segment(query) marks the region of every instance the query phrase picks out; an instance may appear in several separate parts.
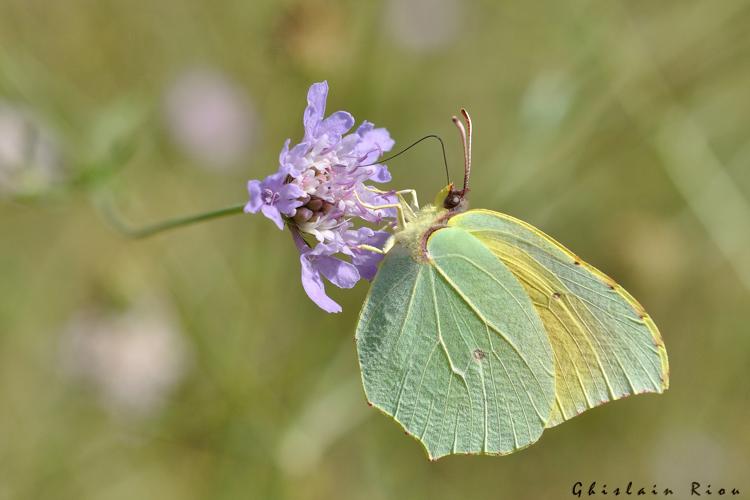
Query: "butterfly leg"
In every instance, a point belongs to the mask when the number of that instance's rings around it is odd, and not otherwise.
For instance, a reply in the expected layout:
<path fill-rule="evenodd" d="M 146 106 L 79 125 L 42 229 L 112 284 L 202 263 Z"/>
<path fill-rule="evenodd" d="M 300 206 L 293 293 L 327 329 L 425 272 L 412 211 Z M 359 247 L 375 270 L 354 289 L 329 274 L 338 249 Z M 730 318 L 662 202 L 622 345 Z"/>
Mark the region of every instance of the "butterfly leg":
<path fill-rule="evenodd" d="M 356 246 L 356 248 L 369 251 L 383 255 L 386 253 L 385 251 L 376 247 L 369 245 L 365 244 L 361 244 Z"/>
<path fill-rule="evenodd" d="M 419 205 L 417 195 L 415 189 L 406 189 L 404 190 L 399 190 L 394 192 L 406 203 L 407 203 L 412 210 L 412 214 L 419 210 Z M 380 194 L 386 194 L 393 193 L 393 191 L 385 191 L 369 186 L 365 186 L 365 189 Z M 411 196 L 411 201 L 408 203 L 403 195 L 407 195 L 407 194 Z"/>
<path fill-rule="evenodd" d="M 358 249 L 365 250 L 384 255 L 394 246 L 395 242 L 395 238 L 391 235 L 386 241 L 382 249 L 370 245 L 362 244 L 357 246 Z"/>
<path fill-rule="evenodd" d="M 413 189 L 408 189 L 404 190 L 396 191 L 396 194 L 400 195 L 404 195 L 408 194 L 412 197 L 411 204 L 410 204 L 417 212 L 419 209 L 419 205 L 416 191 Z"/>
<path fill-rule="evenodd" d="M 408 220 L 412 220 L 416 218 L 416 213 L 414 208 L 406 200 L 399 190 L 396 193 L 400 201 L 400 205 L 405 209 L 405 215 Z"/>
<path fill-rule="evenodd" d="M 390 208 L 393 208 L 397 210 L 398 223 L 401 228 L 404 228 L 406 225 L 406 221 L 404 213 L 404 207 L 398 203 L 394 204 L 374 205 L 369 204 L 363 201 L 355 191 L 354 193 L 355 197 L 362 206 L 369 209 L 374 210 L 378 210 Z"/>

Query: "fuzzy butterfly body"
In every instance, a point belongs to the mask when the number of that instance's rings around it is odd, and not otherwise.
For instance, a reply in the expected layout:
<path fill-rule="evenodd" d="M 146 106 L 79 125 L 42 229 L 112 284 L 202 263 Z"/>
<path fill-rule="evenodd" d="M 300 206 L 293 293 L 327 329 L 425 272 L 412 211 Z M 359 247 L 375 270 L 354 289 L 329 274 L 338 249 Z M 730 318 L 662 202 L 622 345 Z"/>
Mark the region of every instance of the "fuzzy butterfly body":
<path fill-rule="evenodd" d="M 531 225 L 504 214 L 487 210 L 465 210 L 470 150 L 469 141 L 464 191 L 456 191 L 450 185 L 439 194 L 436 205 L 417 210 L 402 200 L 403 223 L 374 280 L 360 314 L 356 338 L 363 383 L 369 403 L 393 418 L 423 444 L 431 460 L 450 454 L 508 454 L 533 444 L 545 430 L 600 404 L 634 394 L 663 392 L 668 386 L 668 360 L 659 331 L 640 304 L 610 278 Z"/>

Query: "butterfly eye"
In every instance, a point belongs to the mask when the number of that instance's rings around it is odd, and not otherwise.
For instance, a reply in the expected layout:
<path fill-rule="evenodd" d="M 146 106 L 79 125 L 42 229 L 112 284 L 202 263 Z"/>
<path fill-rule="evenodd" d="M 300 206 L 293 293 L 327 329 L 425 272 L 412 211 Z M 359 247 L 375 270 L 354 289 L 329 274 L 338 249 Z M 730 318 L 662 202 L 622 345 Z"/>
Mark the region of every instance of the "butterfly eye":
<path fill-rule="evenodd" d="M 449 210 L 457 207 L 461 203 L 462 197 L 459 193 L 455 192 L 450 192 L 446 197 L 443 204 L 444 208 L 449 209 Z"/>

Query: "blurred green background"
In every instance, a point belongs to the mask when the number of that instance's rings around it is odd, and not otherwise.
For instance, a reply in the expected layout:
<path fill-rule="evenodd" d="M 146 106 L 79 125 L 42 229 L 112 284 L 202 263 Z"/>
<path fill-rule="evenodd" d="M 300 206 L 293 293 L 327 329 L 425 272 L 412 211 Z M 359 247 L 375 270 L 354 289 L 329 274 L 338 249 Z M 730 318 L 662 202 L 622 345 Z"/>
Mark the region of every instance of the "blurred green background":
<path fill-rule="evenodd" d="M 0 499 L 219 499 L 568 498 L 574 481 L 669 487 L 685 498 L 693 480 L 750 492 L 750 395 L 747 372 L 750 355 L 750 1 L 678 1 L 464 2 L 457 0 L 321 1 L 94 1 L 0 0 Z M 535 224 L 617 279 L 644 304 L 662 330 L 671 361 L 671 389 L 662 396 L 647 395 L 605 405 L 550 431 L 530 449 L 507 457 L 451 457 L 429 464 L 420 446 L 388 419 L 367 407 L 360 384 L 352 332 L 368 285 L 330 292 L 344 307 L 343 315 L 326 315 L 307 299 L 299 283 L 299 261 L 289 237 L 262 217 L 238 216 L 136 242 L 121 237 L 106 224 L 97 208 L 108 199 L 134 224 L 243 202 L 246 181 L 272 172 L 284 138 L 299 139 L 307 86 L 325 78 L 330 83 L 329 110 L 344 109 L 388 128 L 400 147 L 430 132 L 446 138 L 454 177 L 460 176 L 460 146 L 449 119 L 461 105 L 471 110 L 475 125 L 472 205 L 506 212 Z M 426 144 L 389 163 L 396 188 L 414 187 L 426 201 L 445 184 L 438 147 Z"/>

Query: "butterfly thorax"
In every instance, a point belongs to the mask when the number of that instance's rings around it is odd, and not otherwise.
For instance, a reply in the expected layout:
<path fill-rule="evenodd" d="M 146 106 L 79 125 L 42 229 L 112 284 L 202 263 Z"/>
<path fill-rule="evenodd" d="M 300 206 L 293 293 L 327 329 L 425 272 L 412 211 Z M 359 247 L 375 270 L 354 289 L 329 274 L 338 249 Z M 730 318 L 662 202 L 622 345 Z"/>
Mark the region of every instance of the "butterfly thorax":
<path fill-rule="evenodd" d="M 429 255 L 426 247 L 429 236 L 436 231 L 446 226 L 448 220 L 454 215 L 464 210 L 463 206 L 450 210 L 443 207 L 429 204 L 418 210 L 409 214 L 405 219 L 405 226 L 394 234 L 395 243 L 407 248 L 413 256 L 418 262 L 422 262 L 429 261 Z M 436 199 L 442 199 L 443 191 L 441 191 Z"/>
<path fill-rule="evenodd" d="M 427 232 L 433 230 L 441 216 L 448 211 L 431 205 L 427 205 L 418 211 L 411 220 L 407 220 L 405 226 L 395 234 L 396 244 L 407 247 L 416 260 L 420 260 L 424 259 L 422 244 L 422 240 Z"/>

